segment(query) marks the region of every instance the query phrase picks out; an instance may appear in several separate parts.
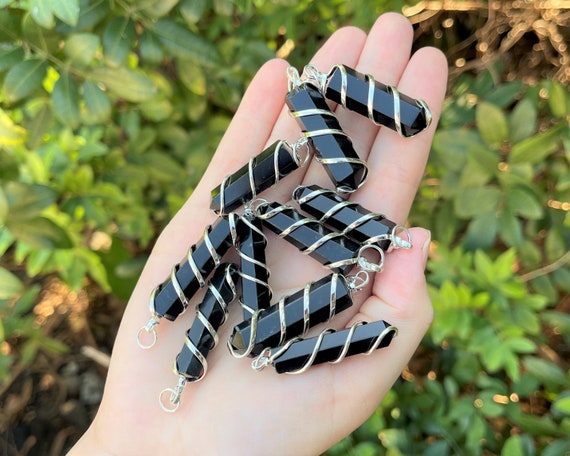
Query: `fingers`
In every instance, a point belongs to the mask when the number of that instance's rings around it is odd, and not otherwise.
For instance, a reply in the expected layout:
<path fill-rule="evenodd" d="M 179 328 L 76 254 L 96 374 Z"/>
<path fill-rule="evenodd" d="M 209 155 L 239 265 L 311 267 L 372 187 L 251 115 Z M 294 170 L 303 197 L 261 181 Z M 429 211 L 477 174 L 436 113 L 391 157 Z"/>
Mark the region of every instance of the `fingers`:
<path fill-rule="evenodd" d="M 401 224 L 405 221 L 423 174 L 431 143 L 441 111 L 447 83 L 447 63 L 445 57 L 439 50 L 432 48 L 423 48 L 412 56 L 398 84 L 398 91 L 414 98 L 425 100 L 433 116 L 431 127 L 412 138 L 402 138 L 396 133 L 386 128 L 381 128 L 376 137 L 368 158 L 369 178 L 364 186 L 353 194 L 352 198 L 371 210 L 383 213 L 389 218 Z"/>

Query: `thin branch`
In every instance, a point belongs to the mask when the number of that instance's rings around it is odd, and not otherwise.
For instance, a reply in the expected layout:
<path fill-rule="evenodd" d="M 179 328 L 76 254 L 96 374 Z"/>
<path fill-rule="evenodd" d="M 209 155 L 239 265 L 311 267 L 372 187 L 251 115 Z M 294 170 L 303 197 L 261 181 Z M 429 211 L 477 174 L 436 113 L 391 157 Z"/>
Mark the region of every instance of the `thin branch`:
<path fill-rule="evenodd" d="M 531 280 L 541 276 L 546 275 L 558 269 L 563 266 L 570 261 L 570 251 L 567 251 L 564 255 L 552 263 L 545 266 L 536 270 L 523 274 L 520 278 L 523 282 L 527 282 Z"/>

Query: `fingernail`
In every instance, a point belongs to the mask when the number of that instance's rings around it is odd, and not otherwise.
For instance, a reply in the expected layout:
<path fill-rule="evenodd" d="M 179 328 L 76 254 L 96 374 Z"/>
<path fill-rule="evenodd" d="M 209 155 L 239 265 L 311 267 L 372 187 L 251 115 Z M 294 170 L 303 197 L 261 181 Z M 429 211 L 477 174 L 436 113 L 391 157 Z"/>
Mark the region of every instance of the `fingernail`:
<path fill-rule="evenodd" d="M 428 230 L 424 230 L 427 232 L 427 236 L 425 241 L 422 247 L 422 258 L 425 266 L 427 263 L 429 252 L 430 245 L 431 241 L 431 232 Z"/>

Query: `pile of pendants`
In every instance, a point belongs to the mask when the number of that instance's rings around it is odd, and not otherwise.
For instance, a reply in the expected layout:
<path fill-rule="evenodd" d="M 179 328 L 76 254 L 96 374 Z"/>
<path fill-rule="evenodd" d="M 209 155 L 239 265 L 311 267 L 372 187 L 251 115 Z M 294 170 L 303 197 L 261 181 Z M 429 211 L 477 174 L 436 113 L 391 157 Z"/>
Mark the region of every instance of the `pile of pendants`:
<path fill-rule="evenodd" d="M 205 229 L 202 239 L 190 247 L 185 260 L 173 266 L 169 279 L 153 290 L 150 297 L 151 320 L 138 332 L 137 341 L 142 348 L 151 348 L 157 341 L 156 326 L 162 318 L 173 321 L 188 308 L 192 298 L 199 289 L 206 287 L 205 295 L 196 308 L 196 317 L 186 334 L 184 344 L 174 363 L 174 371 L 179 379 L 176 387 L 163 390 L 159 397 L 161 407 L 168 412 L 177 411 L 185 384 L 203 379 L 207 370 L 207 354 L 218 342 L 217 332 L 226 319 L 229 305 L 237 300 L 243 308 L 244 321 L 235 327 L 226 345 L 235 358 L 253 357 L 252 366 L 256 371 L 272 365 L 278 373 L 302 373 L 312 365 L 328 362 L 336 363 L 348 356 L 370 352 L 389 345 L 398 330 L 385 321 L 355 323 L 348 329 L 337 331 L 326 329 L 316 337 L 302 338 L 311 327 L 327 321 L 352 305 L 351 295 L 369 282 L 369 273 L 381 272 L 385 253 L 394 248 L 411 248 L 411 238 L 406 228 L 343 197 L 362 186 L 367 176 L 367 164 L 359 158 L 351 141 L 328 106 L 326 99 L 369 118 L 373 123 L 393 129 L 403 137 L 411 137 L 428 127 L 432 116 L 425 104 L 344 65 L 336 65 L 327 75 L 308 64 L 301 77 L 293 67 L 288 68 L 289 89 L 285 101 L 302 130 L 301 139 L 292 145 L 284 141 L 276 142 L 235 173 L 226 177 L 212 193 L 211 208 L 218 216 L 217 221 Z M 273 304 L 265 253 L 267 242 L 262 228 L 269 229 L 330 270 L 330 274 Z M 259 198 L 259 194 L 308 162 L 312 154 L 323 166 L 334 184 L 336 191 L 314 185 L 297 187 L 291 197 L 306 215 L 293 207 Z M 238 253 L 238 264 L 223 261 L 224 256 L 232 249 Z M 367 259 L 363 253 L 372 248 L 380 258 L 376 263 Z M 356 266 L 360 269 L 355 275 L 347 275 Z M 239 214 L 235 211 L 242 206 L 244 210 Z"/>

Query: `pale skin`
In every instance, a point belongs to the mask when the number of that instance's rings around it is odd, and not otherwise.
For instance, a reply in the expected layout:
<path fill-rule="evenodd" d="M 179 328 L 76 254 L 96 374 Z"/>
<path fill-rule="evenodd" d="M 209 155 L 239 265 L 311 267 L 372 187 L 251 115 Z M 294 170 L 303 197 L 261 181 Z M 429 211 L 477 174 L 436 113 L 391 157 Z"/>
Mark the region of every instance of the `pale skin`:
<path fill-rule="evenodd" d="M 354 430 L 371 415 L 408 362 L 428 328 L 433 316 L 424 273 L 430 234 L 422 228 L 411 228 L 413 249 L 392 251 L 386 258 L 384 272 L 372 276 L 372 285 L 354 295 L 354 305 L 326 325 L 340 330 L 358 320 L 386 320 L 400 330 L 390 346 L 367 356 L 353 356 L 338 364 L 316 365 L 301 375 L 277 375 L 270 366 L 260 373 L 252 370 L 249 359 L 233 359 L 224 344 L 232 329 L 243 317 L 242 310 L 234 303 L 227 323 L 219 330 L 220 344 L 208 355 L 209 371 L 201 382 L 186 384 L 177 413 L 165 413 L 158 404 L 159 391 L 176 385 L 177 377 L 172 371 L 172 364 L 183 343 L 184 334 L 194 319 L 194 311 L 186 312 L 174 322 L 162 321 L 158 328 L 158 343 L 151 350 L 142 350 L 136 343 L 136 334 L 149 318 L 148 302 L 151 289 L 166 279 L 173 264 L 181 262 L 187 248 L 199 239 L 205 226 L 216 220 L 209 208 L 210 190 L 278 138 L 294 143 L 299 137 L 299 128 L 284 105 L 287 62 L 275 59 L 265 64 L 251 83 L 234 118 L 198 187 L 161 234 L 128 304 L 116 339 L 102 403 L 93 424 L 69 454 L 103 455 L 180 454 L 314 455 L 321 453 Z M 398 222 L 404 224 L 421 180 L 444 97 L 448 66 L 441 51 L 425 47 L 410 56 L 413 29 L 405 17 L 391 13 L 380 16 L 368 35 L 355 27 L 342 28 L 330 37 L 310 62 L 324 72 L 341 62 L 384 83 L 397 86 L 400 92 L 425 101 L 434 115 L 430 128 L 413 138 L 400 138 L 395 132 L 374 125 L 367 119 L 337 106 L 336 115 L 371 171 L 367 183 L 349 198 Z M 328 273 L 323 267 L 273 235 L 268 235 L 267 257 L 275 300 Z M 313 161 L 263 194 L 263 198 L 288 203 L 292 190 L 299 184 L 332 187 L 320 164 Z M 190 305 L 199 302 L 201 292 Z"/>

